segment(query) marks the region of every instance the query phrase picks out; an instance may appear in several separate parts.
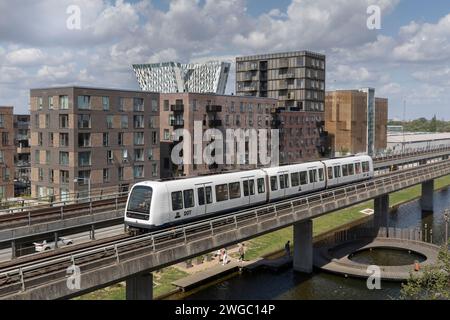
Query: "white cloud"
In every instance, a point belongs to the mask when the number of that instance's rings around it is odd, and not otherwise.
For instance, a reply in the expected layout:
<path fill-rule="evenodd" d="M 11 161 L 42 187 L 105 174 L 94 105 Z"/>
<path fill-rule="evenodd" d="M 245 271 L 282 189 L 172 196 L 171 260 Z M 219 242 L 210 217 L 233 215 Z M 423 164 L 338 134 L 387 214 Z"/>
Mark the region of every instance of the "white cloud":
<path fill-rule="evenodd" d="M 6 56 L 7 63 L 18 66 L 31 65 L 41 63 L 46 59 L 46 55 L 40 49 L 36 48 L 25 48 L 9 52 Z"/>

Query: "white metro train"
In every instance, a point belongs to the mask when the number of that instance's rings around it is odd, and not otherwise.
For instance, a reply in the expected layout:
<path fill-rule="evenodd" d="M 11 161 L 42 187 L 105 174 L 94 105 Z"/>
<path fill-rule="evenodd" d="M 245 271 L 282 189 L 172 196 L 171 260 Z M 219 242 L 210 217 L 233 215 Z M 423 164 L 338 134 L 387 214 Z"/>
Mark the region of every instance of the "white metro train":
<path fill-rule="evenodd" d="M 168 181 L 148 181 L 135 184 L 131 189 L 126 205 L 125 224 L 131 229 L 137 229 L 141 232 L 157 229 L 167 226 L 188 222 L 208 216 L 218 215 L 284 199 L 314 192 L 354 182 L 371 179 L 374 174 L 372 157 L 366 156 L 353 156 L 350 157 L 285 166 L 223 174 L 205 176 Z"/>

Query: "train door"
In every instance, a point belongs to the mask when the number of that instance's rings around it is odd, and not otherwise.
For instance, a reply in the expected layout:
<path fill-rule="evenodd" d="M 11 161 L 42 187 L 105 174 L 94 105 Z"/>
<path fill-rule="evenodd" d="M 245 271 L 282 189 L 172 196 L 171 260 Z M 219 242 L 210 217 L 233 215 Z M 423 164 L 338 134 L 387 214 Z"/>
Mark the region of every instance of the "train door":
<path fill-rule="evenodd" d="M 315 190 L 317 185 L 318 179 L 318 175 L 317 168 L 315 167 L 311 167 L 309 168 L 308 169 L 308 173 L 310 185 L 309 184 L 310 190 Z"/>
<path fill-rule="evenodd" d="M 204 215 L 208 214 L 208 206 L 212 204 L 212 182 L 207 183 L 196 184 L 195 186 L 197 199 L 198 199 L 198 207 L 196 211 L 198 215 Z"/>
<path fill-rule="evenodd" d="M 241 178 L 243 187 L 243 193 L 245 200 L 245 204 L 248 205 L 246 204 L 250 205 L 255 195 L 255 176 L 248 176 L 250 177 L 245 177 Z"/>
<path fill-rule="evenodd" d="M 280 193 L 282 193 L 282 196 L 285 197 L 287 196 L 287 191 L 289 187 L 289 172 L 287 171 L 281 171 L 276 175 L 278 175 L 279 183 Z"/>
<path fill-rule="evenodd" d="M 340 185 L 341 181 L 342 172 L 341 169 L 342 167 L 340 163 L 336 163 L 338 164 L 333 164 L 333 172 L 335 181 L 335 185 Z"/>

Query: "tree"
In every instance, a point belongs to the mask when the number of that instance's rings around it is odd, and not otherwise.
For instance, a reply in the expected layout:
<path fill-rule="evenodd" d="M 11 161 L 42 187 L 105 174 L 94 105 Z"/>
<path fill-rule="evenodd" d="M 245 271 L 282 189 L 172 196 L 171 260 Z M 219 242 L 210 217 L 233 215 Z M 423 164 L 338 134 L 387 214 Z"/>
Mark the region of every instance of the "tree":
<path fill-rule="evenodd" d="M 438 257 L 438 262 L 434 265 L 425 267 L 421 275 L 411 274 L 406 284 L 402 284 L 401 296 L 403 299 L 422 300 L 450 300 L 450 252 L 445 244 L 440 251 Z"/>
<path fill-rule="evenodd" d="M 436 116 L 435 114 L 430 123 L 430 132 L 437 132 L 437 121 Z"/>

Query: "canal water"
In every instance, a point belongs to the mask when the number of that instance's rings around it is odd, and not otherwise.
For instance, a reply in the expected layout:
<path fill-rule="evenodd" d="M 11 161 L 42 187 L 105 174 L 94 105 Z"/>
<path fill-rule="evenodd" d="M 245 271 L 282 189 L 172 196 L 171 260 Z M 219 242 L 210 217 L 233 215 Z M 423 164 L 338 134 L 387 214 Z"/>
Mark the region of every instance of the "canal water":
<path fill-rule="evenodd" d="M 401 287 L 400 283 L 382 282 L 382 290 L 367 290 L 366 280 L 347 278 L 318 271 L 310 275 L 302 275 L 294 272 L 290 268 L 283 271 L 274 272 L 266 271 L 260 271 L 253 273 L 245 272 L 183 294 L 172 297 L 176 299 L 197 300 L 248 300 L 252 299 L 259 300 L 272 299 L 295 300 L 320 300 L 335 299 L 350 300 L 354 299 L 381 300 L 399 299 Z M 443 211 L 450 206 L 450 190 L 445 189 L 435 193 L 434 202 L 434 213 L 423 217 L 419 201 L 411 202 L 400 207 L 396 213 L 390 215 L 389 226 L 400 228 L 420 228 L 428 230 L 427 238 L 432 237 L 433 243 L 441 244 L 445 236 L 445 228 L 443 216 Z"/>

